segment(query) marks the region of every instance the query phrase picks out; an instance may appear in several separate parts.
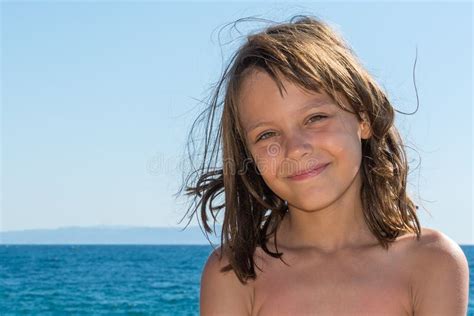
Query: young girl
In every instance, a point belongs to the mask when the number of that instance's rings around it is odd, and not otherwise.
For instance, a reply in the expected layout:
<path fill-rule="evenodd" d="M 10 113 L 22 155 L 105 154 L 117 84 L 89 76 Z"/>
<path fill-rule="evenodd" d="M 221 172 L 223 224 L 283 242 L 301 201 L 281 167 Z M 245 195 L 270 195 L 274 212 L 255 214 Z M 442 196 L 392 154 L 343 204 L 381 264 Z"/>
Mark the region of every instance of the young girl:
<path fill-rule="evenodd" d="M 469 279 L 467 261 L 459 246 L 445 235 L 435 230 L 421 227 L 416 214 L 416 207 L 406 191 L 408 165 L 402 141 L 394 123 L 394 109 L 384 92 L 358 61 L 348 44 L 326 24 L 314 17 L 296 16 L 287 23 L 274 25 L 259 33 L 250 35 L 233 57 L 217 85 L 208 109 L 197 119 L 206 123 L 204 155 L 201 165 L 186 180 L 187 194 L 194 196 L 195 201 L 187 212 L 194 216 L 199 211 L 207 234 L 212 232 L 208 222 L 209 215 L 215 220 L 220 210 L 224 209 L 220 247 L 209 256 L 202 275 L 200 301 L 201 315 L 466 315 Z M 224 201 L 215 202 L 223 193 Z"/>

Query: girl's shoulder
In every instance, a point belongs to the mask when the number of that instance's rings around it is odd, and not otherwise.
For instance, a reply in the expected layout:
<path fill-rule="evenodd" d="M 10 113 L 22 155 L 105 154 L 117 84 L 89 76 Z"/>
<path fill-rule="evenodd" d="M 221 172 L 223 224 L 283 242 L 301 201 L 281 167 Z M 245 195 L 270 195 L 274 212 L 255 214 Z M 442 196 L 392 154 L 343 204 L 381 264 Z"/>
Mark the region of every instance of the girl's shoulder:
<path fill-rule="evenodd" d="M 467 258 L 459 245 L 444 233 L 435 229 L 429 228 L 422 228 L 422 234 L 418 240 L 411 236 L 405 237 L 412 237 L 406 250 L 406 256 L 411 263 L 411 280 L 412 302 L 415 314 L 421 314 L 432 315 L 436 314 L 445 315 L 463 315 L 466 313 L 469 287 L 469 270 Z"/>
<path fill-rule="evenodd" d="M 450 257 L 458 259 L 460 257 L 466 259 L 464 253 L 459 245 L 453 240 L 441 231 L 432 228 L 422 227 L 421 230 L 421 235 L 419 239 L 416 239 L 416 234 L 408 234 L 401 237 L 401 239 L 410 239 L 408 250 L 415 259 L 415 261 L 421 263 L 426 260 L 431 260 L 437 257 Z"/>
<path fill-rule="evenodd" d="M 252 305 L 253 295 L 251 285 L 247 284 L 242 284 L 233 270 L 222 272 L 221 269 L 229 264 L 229 260 L 220 246 L 209 255 L 201 276 L 200 301 L 200 315 L 245 315 L 250 314 Z"/>

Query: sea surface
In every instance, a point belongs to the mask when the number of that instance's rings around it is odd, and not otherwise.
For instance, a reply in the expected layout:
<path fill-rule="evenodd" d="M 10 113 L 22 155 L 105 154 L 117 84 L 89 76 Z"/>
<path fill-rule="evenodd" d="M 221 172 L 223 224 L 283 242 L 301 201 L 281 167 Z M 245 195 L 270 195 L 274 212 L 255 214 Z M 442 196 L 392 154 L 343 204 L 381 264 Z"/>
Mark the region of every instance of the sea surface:
<path fill-rule="evenodd" d="M 213 248 L 209 245 L 200 246 L 194 245 L 74 245 L 0 245 L 0 315 L 187 315 L 199 315 L 199 288 L 202 269 Z M 472 275 L 474 267 L 474 246 L 461 246 L 468 259 L 471 274 L 470 281 L 469 315 L 474 315 L 474 283 Z"/>

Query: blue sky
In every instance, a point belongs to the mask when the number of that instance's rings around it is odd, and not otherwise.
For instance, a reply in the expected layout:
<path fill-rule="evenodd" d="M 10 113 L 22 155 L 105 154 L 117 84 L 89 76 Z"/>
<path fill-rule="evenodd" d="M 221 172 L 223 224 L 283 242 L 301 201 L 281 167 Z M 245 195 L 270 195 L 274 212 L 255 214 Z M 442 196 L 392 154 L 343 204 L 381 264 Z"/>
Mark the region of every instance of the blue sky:
<path fill-rule="evenodd" d="M 217 35 L 220 27 L 241 17 L 254 16 L 283 21 L 296 14 L 313 14 L 327 21 L 346 38 L 364 65 L 382 86 L 397 109 L 406 113 L 416 109 L 416 98 L 412 80 L 412 70 L 417 47 L 416 80 L 421 106 L 415 115 L 398 115 L 396 123 L 408 146 L 407 152 L 411 166 L 408 189 L 420 207 L 419 214 L 422 226 L 439 229 L 459 243 L 473 243 L 472 190 L 472 4 L 422 3 L 257 3 L 247 2 L 222 4 L 207 2 L 177 3 L 144 2 L 2 2 L 1 37 L 2 192 L 0 226 L 1 231 L 69 226 L 114 225 L 147 226 L 177 226 L 185 208 L 184 200 L 175 200 L 172 195 L 180 185 L 181 173 L 179 166 L 190 125 L 201 108 L 197 100 L 206 97 L 212 84 L 217 80 L 223 66 L 222 59 L 229 57 L 236 43 L 220 47 Z M 220 34 L 224 43 L 240 35 L 227 29 Z M 265 26 L 253 23 L 241 26 L 242 32 Z"/>

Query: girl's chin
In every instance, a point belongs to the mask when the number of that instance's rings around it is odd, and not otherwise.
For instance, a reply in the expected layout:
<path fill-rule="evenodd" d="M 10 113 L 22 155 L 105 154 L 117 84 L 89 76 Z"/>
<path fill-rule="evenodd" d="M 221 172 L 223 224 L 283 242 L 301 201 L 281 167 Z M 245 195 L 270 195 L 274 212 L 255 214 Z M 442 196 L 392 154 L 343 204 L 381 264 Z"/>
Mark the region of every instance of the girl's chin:
<path fill-rule="evenodd" d="M 295 201 L 295 202 L 288 201 L 288 205 L 289 209 L 295 209 L 307 212 L 312 212 L 321 210 L 325 208 L 328 204 L 329 203 L 323 203 L 325 202 L 320 200 L 316 201 L 309 201 L 305 198 L 304 203 L 300 198 L 299 201 Z"/>

